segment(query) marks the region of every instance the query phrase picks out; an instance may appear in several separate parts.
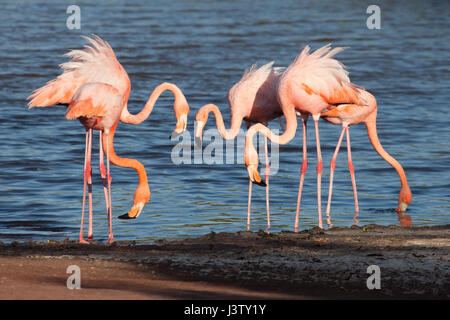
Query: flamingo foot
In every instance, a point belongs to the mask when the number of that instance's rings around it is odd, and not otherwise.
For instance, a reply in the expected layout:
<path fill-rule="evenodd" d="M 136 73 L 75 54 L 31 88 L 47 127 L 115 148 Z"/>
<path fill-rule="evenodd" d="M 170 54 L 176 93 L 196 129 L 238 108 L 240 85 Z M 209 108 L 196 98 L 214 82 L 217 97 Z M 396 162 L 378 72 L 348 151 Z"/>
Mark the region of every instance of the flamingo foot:
<path fill-rule="evenodd" d="M 112 234 L 110 235 L 109 236 L 109 241 L 108 239 L 109 244 L 112 244 L 114 242 L 114 238 Z"/>
<path fill-rule="evenodd" d="M 85 240 L 84 240 L 82 236 L 80 236 L 79 239 L 79 243 L 84 244 L 89 244 L 89 242 Z"/>
<path fill-rule="evenodd" d="M 93 235 L 91 234 L 92 235 L 88 235 L 88 240 L 93 240 Z"/>

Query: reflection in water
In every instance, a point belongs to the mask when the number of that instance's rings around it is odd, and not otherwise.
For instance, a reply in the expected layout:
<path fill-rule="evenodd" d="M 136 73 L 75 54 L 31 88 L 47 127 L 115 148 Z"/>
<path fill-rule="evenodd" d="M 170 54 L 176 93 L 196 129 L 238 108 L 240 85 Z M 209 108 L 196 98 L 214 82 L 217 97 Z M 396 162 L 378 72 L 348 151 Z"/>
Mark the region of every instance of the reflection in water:
<path fill-rule="evenodd" d="M 400 226 L 407 227 L 411 227 L 412 225 L 412 219 L 410 215 L 408 215 L 404 212 L 397 212 L 398 216 L 398 221 L 399 219 Z"/>
<path fill-rule="evenodd" d="M 359 222 L 357 218 L 359 216 L 359 212 L 357 211 L 356 211 L 354 216 L 353 219 L 355 223 L 354 225 L 358 225 Z"/>
<path fill-rule="evenodd" d="M 399 225 L 403 227 L 411 227 L 412 225 L 412 219 L 410 215 L 408 215 L 404 212 L 398 212 L 397 210 L 398 222 L 399 220 Z M 358 218 L 359 216 L 359 212 L 356 211 L 354 217 L 353 215 L 354 225 L 357 226 L 358 226 L 359 222 Z M 331 220 L 331 215 L 327 215 L 327 220 L 328 228 L 332 228 L 333 226 L 333 224 Z"/>

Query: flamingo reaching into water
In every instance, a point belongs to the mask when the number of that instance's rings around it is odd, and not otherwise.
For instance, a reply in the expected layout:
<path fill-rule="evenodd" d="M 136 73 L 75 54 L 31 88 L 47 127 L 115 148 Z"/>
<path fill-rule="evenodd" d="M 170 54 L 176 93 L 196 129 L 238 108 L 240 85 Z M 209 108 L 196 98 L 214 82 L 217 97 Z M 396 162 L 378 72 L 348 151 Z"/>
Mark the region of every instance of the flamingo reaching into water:
<path fill-rule="evenodd" d="M 400 163 L 386 152 L 382 146 L 378 138 L 376 126 L 377 106 L 376 100 L 374 96 L 368 92 L 362 89 L 358 89 L 359 93 L 369 105 L 347 104 L 341 104 L 321 114 L 321 117 L 327 121 L 334 124 L 341 124 L 342 128 L 340 136 L 333 156 L 330 165 L 330 180 L 326 215 L 327 213 L 328 224 L 331 224 L 330 217 L 330 212 L 334 172 L 336 160 L 344 133 L 346 134 L 348 158 L 348 165 L 351 177 L 353 189 L 355 205 L 355 211 L 357 215 L 359 210 L 355 177 L 354 172 L 354 167 L 352 163 L 349 129 L 349 125 L 357 124 L 363 122 L 366 126 L 370 142 L 379 155 L 389 163 L 397 172 L 399 176 L 401 184 L 401 188 L 398 201 L 398 206 L 396 210 L 400 213 L 406 211 L 407 206 L 412 202 L 412 194 L 410 190 L 404 170 Z M 406 221 L 408 220 L 404 219 L 399 222 Z"/>
<path fill-rule="evenodd" d="M 259 68 L 255 64 L 249 69 L 245 70 L 241 80 L 237 83 L 229 90 L 227 95 L 229 103 L 231 115 L 231 127 L 227 130 L 225 127 L 222 115 L 218 107 L 213 104 L 208 104 L 202 107 L 196 114 L 196 131 L 195 135 L 197 144 L 201 144 L 202 134 L 210 112 L 215 115 L 217 128 L 223 139 L 228 140 L 234 139 L 237 135 L 240 129 L 242 121 L 245 120 L 247 128 L 253 123 L 263 123 L 267 125 L 267 122 L 281 116 L 282 111 L 277 100 L 276 89 L 281 73 L 282 69 L 273 67 L 273 61 Z M 265 138 L 265 152 L 266 168 L 265 173 L 266 183 L 263 182 L 257 172 L 256 173 L 253 180 L 249 180 L 248 208 L 247 223 L 247 230 L 250 230 L 250 216 L 252 185 L 252 181 L 266 187 L 267 230 L 270 228 L 269 189 L 269 176 L 270 170 L 269 166 L 268 153 L 267 138 Z"/>
<path fill-rule="evenodd" d="M 376 151 L 397 170 L 401 180 L 402 188 L 399 195 L 399 202 L 398 211 L 405 211 L 410 202 L 412 197 L 403 169 L 398 162 L 386 153 L 379 142 L 376 133 L 375 121 L 376 117 L 376 103 L 372 95 L 351 83 L 343 64 L 332 57 L 344 49 L 339 47 L 332 49 L 327 45 L 310 54 L 310 47 L 306 46 L 284 73 L 281 77 L 278 88 L 278 98 L 286 120 L 286 130 L 281 136 L 273 134 L 269 129 L 261 124 L 256 124 L 249 129 L 246 136 L 246 164 L 248 168 L 254 167 L 248 172 L 251 180 L 258 164 L 258 156 L 252 142 L 253 135 L 259 131 L 272 141 L 281 144 L 287 144 L 295 135 L 297 125 L 296 118 L 296 112 L 301 113 L 303 126 L 303 155 L 295 221 L 295 231 L 298 232 L 298 222 L 302 188 L 307 166 L 306 131 L 306 124 L 309 114 L 313 117 L 315 127 L 317 155 L 317 190 L 319 227 L 322 228 L 321 200 L 321 178 L 323 167 L 321 154 L 318 121 L 321 116 L 333 123 L 352 124 L 364 121 L 367 128 L 370 140 Z M 349 167 L 352 172 L 349 138 L 348 135 Z M 353 172 L 352 179 L 354 188 L 356 188 Z M 338 151 L 343 132 L 337 147 Z M 357 199 L 354 203 L 357 207 Z"/>
<path fill-rule="evenodd" d="M 153 91 L 143 109 L 136 116 L 128 113 L 127 104 L 131 87 L 128 75 L 117 59 L 113 50 L 107 42 L 94 35 L 93 38 L 83 37 L 91 43 L 82 50 L 73 50 L 65 54 L 72 59 L 61 65 L 63 73 L 55 79 L 50 81 L 44 86 L 34 91 L 27 99 L 32 99 L 29 103 L 29 108 L 37 106 L 43 107 L 60 104 L 68 106 L 66 113 L 66 119 L 78 119 L 86 127 L 85 161 L 83 173 L 84 183 L 82 214 L 79 240 L 82 244 L 87 242 L 83 239 L 83 223 L 85 207 L 86 185 L 88 185 L 89 201 L 89 224 L 88 239 L 93 239 L 92 224 L 92 195 L 91 164 L 92 132 L 96 130 L 100 130 L 100 172 L 102 177 L 109 224 L 109 242 L 113 243 L 111 201 L 111 177 L 109 173 L 109 161 L 118 166 L 133 168 L 137 171 L 139 178 L 139 183 L 134 195 L 134 203 L 129 212 L 118 217 L 124 219 L 137 218 L 150 198 L 150 191 L 145 170 L 141 163 L 133 159 L 119 158 L 115 153 L 113 147 L 113 136 L 119 121 L 132 124 L 138 124 L 144 121 L 150 114 L 160 94 L 166 90 L 170 90 L 175 95 L 174 109 L 177 122 L 174 135 L 181 134 L 186 128 L 187 117 L 189 110 L 188 104 L 181 90 L 175 85 L 168 83 L 161 84 Z M 104 166 L 103 153 L 107 154 L 107 170 Z"/>

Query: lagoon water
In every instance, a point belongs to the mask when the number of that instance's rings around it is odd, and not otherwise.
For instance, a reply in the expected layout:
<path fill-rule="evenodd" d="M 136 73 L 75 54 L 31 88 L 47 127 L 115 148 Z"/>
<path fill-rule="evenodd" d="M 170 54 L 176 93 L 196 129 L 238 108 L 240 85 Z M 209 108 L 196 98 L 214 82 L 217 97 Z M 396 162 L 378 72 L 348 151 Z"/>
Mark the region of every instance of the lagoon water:
<path fill-rule="evenodd" d="M 413 201 L 407 212 L 415 226 L 450 224 L 449 69 L 449 3 L 434 1 L 381 2 L 381 30 L 369 30 L 366 25 L 368 2 L 354 1 L 335 2 L 323 1 L 163 1 L 106 1 L 96 4 L 86 1 L 77 2 L 81 9 L 81 30 L 69 30 L 66 26 L 68 2 L 46 1 L 1 2 L 0 17 L 0 241 L 78 239 L 83 185 L 84 131 L 79 121 L 64 120 L 65 107 L 35 108 L 27 111 L 25 99 L 31 92 L 59 74 L 58 65 L 67 60 L 62 54 L 86 44 L 81 35 L 97 34 L 109 42 L 132 80 L 129 111 L 138 113 L 154 87 L 165 81 L 176 83 L 184 92 L 191 108 L 187 130 L 193 136 L 195 112 L 205 103 L 215 103 L 221 108 L 228 128 L 230 115 L 226 97 L 228 89 L 241 77 L 243 70 L 256 62 L 262 64 L 275 60 L 276 66 L 288 66 L 305 44 L 315 49 L 328 43 L 349 48 L 337 56 L 350 70 L 351 80 L 374 94 L 378 102 L 378 133 L 384 148 L 404 166 L 413 194 Z M 119 124 L 115 139 L 115 149 L 119 155 L 138 159 L 145 165 L 150 181 L 151 199 L 138 219 L 125 221 L 116 218 L 130 209 L 138 177 L 133 170 L 112 166 L 113 229 L 116 240 L 152 241 L 157 239 L 196 236 L 211 232 L 246 230 L 248 178 L 244 164 L 173 164 L 171 153 L 178 140 L 167 139 L 175 125 L 171 93 L 164 93 L 149 119 L 139 126 Z M 360 204 L 359 224 L 399 225 L 399 218 L 395 211 L 400 184 L 397 173 L 372 149 L 363 124 L 350 129 Z M 270 180 L 272 231 L 293 230 L 301 160 L 301 125 L 295 139 L 279 149 L 279 170 Z M 331 217 L 335 226 L 353 225 L 354 206 L 344 140 L 337 164 Z M 300 224 L 302 230 L 317 225 L 314 130 L 310 121 L 308 136 L 309 166 L 305 182 Z M 94 240 L 107 240 L 107 224 L 103 194 L 98 169 L 98 133 L 94 134 L 93 158 Z M 324 167 L 322 207 L 326 207 L 329 165 L 341 128 L 320 120 L 320 128 Z M 252 231 L 266 227 L 264 187 L 253 186 Z M 211 117 L 205 129 L 214 127 Z M 270 128 L 280 128 L 276 120 Z"/>

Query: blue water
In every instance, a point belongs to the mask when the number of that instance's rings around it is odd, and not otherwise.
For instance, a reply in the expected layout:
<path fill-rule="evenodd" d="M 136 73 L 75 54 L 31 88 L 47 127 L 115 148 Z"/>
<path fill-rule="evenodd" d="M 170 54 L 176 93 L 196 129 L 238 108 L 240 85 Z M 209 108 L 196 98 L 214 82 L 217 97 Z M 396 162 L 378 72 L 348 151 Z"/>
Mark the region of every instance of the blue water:
<path fill-rule="evenodd" d="M 64 120 L 65 107 L 36 108 L 27 111 L 25 98 L 34 90 L 59 74 L 58 65 L 67 59 L 61 56 L 69 50 L 86 44 L 79 35 L 97 34 L 109 42 L 128 73 L 133 84 L 128 109 L 134 114 L 141 109 L 152 89 L 163 81 L 175 82 L 184 92 L 191 106 L 187 130 L 193 134 L 194 114 L 205 103 L 219 104 L 229 127 L 229 113 L 226 96 L 228 89 L 239 80 L 243 70 L 255 62 L 262 64 L 274 60 L 277 66 L 288 66 L 304 45 L 308 44 L 314 49 L 331 42 L 337 46 L 349 46 L 338 57 L 348 68 L 352 81 L 373 93 L 378 101 L 378 133 L 384 148 L 404 166 L 413 194 L 413 201 L 407 212 L 415 226 L 448 224 L 450 220 L 449 73 L 449 2 L 430 1 L 381 2 L 381 30 L 368 30 L 366 8 L 372 2 L 358 1 L 217 1 L 106 1 L 95 4 L 78 0 L 81 11 L 81 30 L 66 29 L 66 9 L 72 2 L 2 2 L 0 12 L 0 167 L 0 241 L 77 238 L 81 213 L 84 130 L 79 122 Z M 248 177 L 244 165 L 173 164 L 170 153 L 177 142 L 168 139 L 174 124 L 171 93 L 165 93 L 158 102 L 150 118 L 140 126 L 119 124 L 115 140 L 115 150 L 120 156 L 136 158 L 144 164 L 150 179 L 152 198 L 138 219 L 126 221 L 115 218 L 129 210 L 138 177 L 132 169 L 112 167 L 113 228 L 116 240 L 150 240 L 194 236 L 210 232 L 246 230 Z M 395 209 L 400 185 L 396 172 L 371 148 L 363 124 L 350 129 L 360 206 L 359 223 L 400 224 Z M 293 230 L 301 157 L 301 126 L 296 136 L 288 145 L 280 147 L 280 170 L 270 179 L 272 231 Z M 332 212 L 334 226 L 353 225 L 354 206 L 344 143 L 337 164 Z M 314 130 L 310 122 L 308 135 L 309 167 L 305 182 L 300 224 L 302 229 L 317 225 Z M 94 211 L 94 239 L 107 240 L 107 223 L 102 189 L 97 167 L 97 132 L 94 137 L 93 171 Z M 320 129 L 324 160 L 323 205 L 325 209 L 330 161 L 341 128 L 321 120 Z M 252 230 L 264 229 L 266 224 L 264 188 L 254 186 Z M 206 128 L 214 127 L 211 120 Z M 271 127 L 278 128 L 276 121 Z"/>

